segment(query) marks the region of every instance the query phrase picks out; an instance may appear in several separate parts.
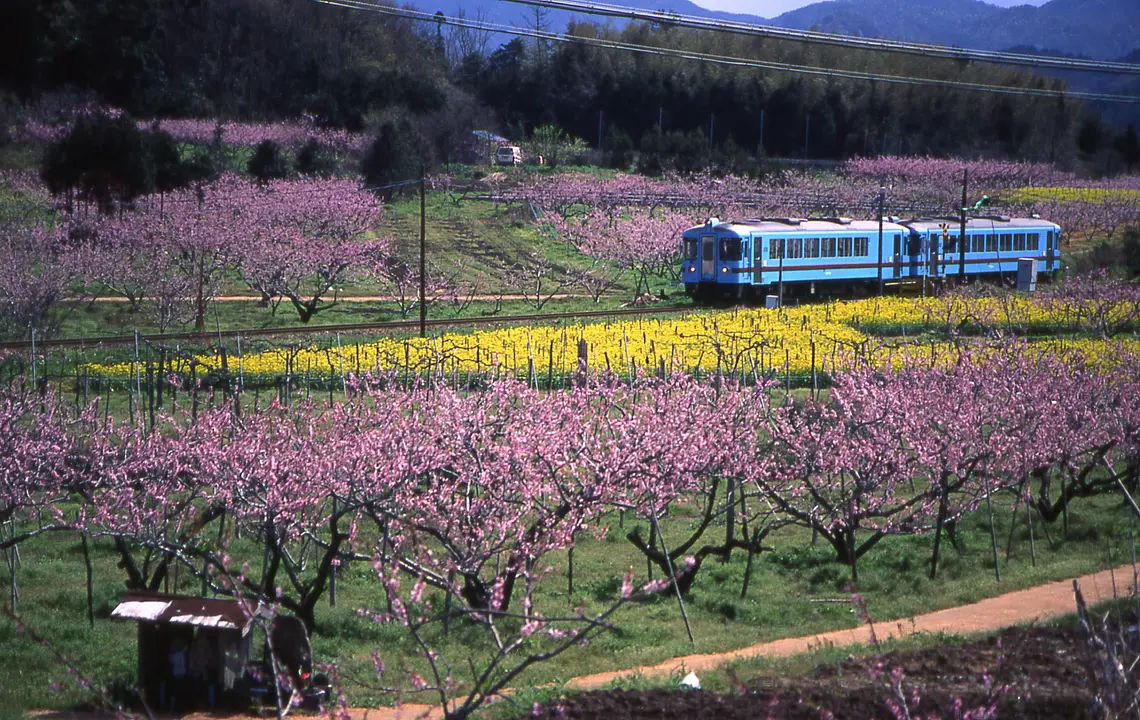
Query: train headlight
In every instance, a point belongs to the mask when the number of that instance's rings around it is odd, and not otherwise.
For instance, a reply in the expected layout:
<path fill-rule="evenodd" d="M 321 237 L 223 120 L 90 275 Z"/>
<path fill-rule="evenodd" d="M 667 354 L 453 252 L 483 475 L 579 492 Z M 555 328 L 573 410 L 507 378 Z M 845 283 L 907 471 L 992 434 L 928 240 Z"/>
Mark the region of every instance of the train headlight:
<path fill-rule="evenodd" d="M 690 273 L 695 272 L 695 266 L 689 266 L 688 270 Z"/>
<path fill-rule="evenodd" d="M 726 274 L 728 272 L 728 268 L 723 266 L 721 272 Z"/>

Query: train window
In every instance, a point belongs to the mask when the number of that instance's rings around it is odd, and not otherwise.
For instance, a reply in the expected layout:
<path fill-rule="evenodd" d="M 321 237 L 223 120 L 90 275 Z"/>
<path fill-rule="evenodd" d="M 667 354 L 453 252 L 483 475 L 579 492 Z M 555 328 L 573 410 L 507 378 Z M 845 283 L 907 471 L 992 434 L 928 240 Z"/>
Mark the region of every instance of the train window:
<path fill-rule="evenodd" d="M 957 244 L 958 236 L 954 235 L 950 235 L 944 239 L 943 253 L 957 253 Z"/>
<path fill-rule="evenodd" d="M 1000 235 L 1000 251 L 1005 252 L 1009 252 L 1013 250 L 1013 234 L 1005 233 Z"/>
<path fill-rule="evenodd" d="M 820 258 L 820 238 L 808 238 L 804 240 L 804 258 Z"/>
<path fill-rule="evenodd" d="M 741 241 L 737 238 L 721 238 L 720 243 L 720 260 L 723 262 L 729 262 L 740 261 L 742 257 L 741 248 Z"/>
<path fill-rule="evenodd" d="M 985 251 L 988 252 L 996 252 L 998 249 L 998 235 L 994 234 L 989 234 L 986 236 Z"/>
<path fill-rule="evenodd" d="M 831 258 L 836 257 L 836 238 L 830 237 L 821 238 L 822 251 L 820 256 L 827 258 Z"/>
<path fill-rule="evenodd" d="M 784 239 L 771 239 L 769 242 L 769 259 L 781 259 L 783 256 L 783 251 Z"/>
<path fill-rule="evenodd" d="M 838 238 L 838 257 L 851 257 L 853 248 L 852 238 L 848 237 L 843 238 Z"/>
<path fill-rule="evenodd" d="M 921 237 L 917 235 L 911 235 L 909 239 L 908 248 L 908 254 L 912 256 L 920 255 L 921 249 Z"/>
<path fill-rule="evenodd" d="M 788 259 L 798 259 L 803 257 L 803 238 L 793 238 L 788 240 Z"/>
<path fill-rule="evenodd" d="M 696 260 L 698 256 L 698 250 L 699 246 L 696 238 L 684 238 L 684 258 L 687 260 Z"/>
<path fill-rule="evenodd" d="M 1026 237 L 1024 233 L 1018 233 L 1013 235 L 1013 245 L 1012 249 L 1015 251 L 1025 251 L 1025 237 Z"/>
<path fill-rule="evenodd" d="M 901 255 L 901 236 L 897 234 L 894 238 L 894 256 L 898 259 Z"/>
<path fill-rule="evenodd" d="M 971 252 L 975 252 L 977 253 L 984 252 L 985 248 L 985 241 L 986 235 L 978 234 L 971 237 Z"/>
<path fill-rule="evenodd" d="M 861 257 L 865 257 L 869 255 L 869 242 L 867 237 L 856 237 L 854 240 L 854 256 Z"/>
<path fill-rule="evenodd" d="M 1039 235 L 1032 233 L 1026 235 L 1026 250 L 1031 251 L 1037 251 L 1039 248 Z"/>

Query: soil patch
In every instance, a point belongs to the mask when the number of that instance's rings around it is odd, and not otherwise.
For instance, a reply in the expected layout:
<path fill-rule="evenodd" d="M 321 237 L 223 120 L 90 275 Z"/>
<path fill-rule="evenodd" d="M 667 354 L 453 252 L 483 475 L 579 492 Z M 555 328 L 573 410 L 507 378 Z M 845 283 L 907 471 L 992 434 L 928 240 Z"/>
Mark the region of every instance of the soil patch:
<path fill-rule="evenodd" d="M 892 719 L 899 717 L 892 709 L 892 679 L 898 676 L 913 716 L 953 717 L 955 709 L 963 713 L 976 708 L 996 706 L 998 718 L 1038 718 L 1093 719 L 1088 692 L 1088 678 L 1078 657 L 1079 639 L 1072 628 L 1010 628 L 996 636 L 959 644 L 945 644 L 926 649 L 899 652 L 819 666 L 810 677 L 757 680 L 733 693 L 717 693 L 695 690 L 600 690 L 568 697 L 522 717 L 561 718 L 611 718 L 632 720 L 705 717 L 724 719 L 769 717 L 775 720 L 816 720 L 826 717 Z"/>

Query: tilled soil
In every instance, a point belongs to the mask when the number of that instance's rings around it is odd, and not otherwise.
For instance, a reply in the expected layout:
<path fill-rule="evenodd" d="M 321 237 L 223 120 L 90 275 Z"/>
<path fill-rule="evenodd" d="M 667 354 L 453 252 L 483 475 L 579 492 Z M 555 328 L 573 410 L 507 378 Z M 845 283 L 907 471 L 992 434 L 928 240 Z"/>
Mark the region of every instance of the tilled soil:
<path fill-rule="evenodd" d="M 901 677 L 901 686 L 912 718 L 932 714 L 942 718 L 994 705 L 999 718 L 1055 718 L 1070 720 L 1091 718 L 1089 679 L 1081 659 L 1076 630 L 1034 627 L 1008 629 L 996 636 L 961 644 L 944 644 L 926 649 L 889 653 L 819 666 L 810 677 L 761 679 L 730 694 L 693 690 L 602 690 L 575 695 L 544 706 L 524 717 L 557 718 L 615 718 L 633 720 L 672 718 L 803 720 L 825 718 L 899 718 L 891 707 L 900 705 L 891 686 L 893 678 Z"/>

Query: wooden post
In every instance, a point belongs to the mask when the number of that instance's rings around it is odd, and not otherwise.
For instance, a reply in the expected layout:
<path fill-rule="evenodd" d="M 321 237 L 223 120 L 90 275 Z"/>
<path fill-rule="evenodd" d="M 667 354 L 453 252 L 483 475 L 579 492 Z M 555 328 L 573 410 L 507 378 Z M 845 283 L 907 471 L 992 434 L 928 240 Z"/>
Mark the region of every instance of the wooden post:
<path fill-rule="evenodd" d="M 583 339 L 579 340 L 577 346 L 578 368 L 578 383 L 580 387 L 585 387 L 587 383 L 589 367 L 588 352 L 588 343 Z"/>
<path fill-rule="evenodd" d="M 686 608 L 677 583 L 675 573 L 669 553 L 668 549 L 666 545 L 657 523 L 655 512 L 652 516 L 652 520 L 661 549 L 666 561 L 666 565 L 685 626 L 690 642 L 695 645 L 695 641 L 688 618 Z"/>
<path fill-rule="evenodd" d="M 967 224 L 966 211 L 968 179 L 968 169 L 963 169 L 963 183 L 960 216 L 960 233 L 958 245 L 959 257 L 959 283 L 963 285 L 966 281 L 965 256 L 967 237 Z"/>
<path fill-rule="evenodd" d="M 421 166 L 419 183 L 420 199 L 420 230 L 419 283 L 419 302 L 420 306 L 419 333 L 421 338 L 426 336 L 426 203 L 426 168 Z"/>

